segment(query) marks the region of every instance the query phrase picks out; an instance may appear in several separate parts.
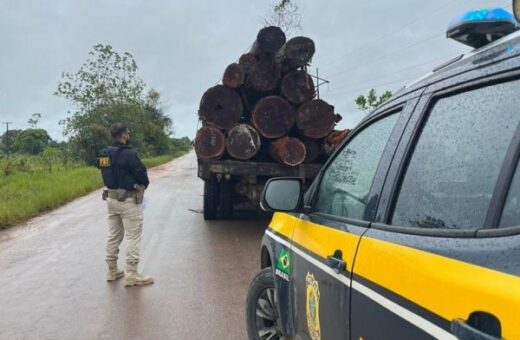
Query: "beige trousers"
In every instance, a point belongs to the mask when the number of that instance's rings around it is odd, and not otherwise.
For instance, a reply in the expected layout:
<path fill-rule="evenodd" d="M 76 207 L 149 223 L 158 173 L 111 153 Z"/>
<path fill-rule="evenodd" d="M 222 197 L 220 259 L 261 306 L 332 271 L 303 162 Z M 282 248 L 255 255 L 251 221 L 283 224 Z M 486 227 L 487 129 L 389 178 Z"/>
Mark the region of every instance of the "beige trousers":
<path fill-rule="evenodd" d="M 140 244 L 142 235 L 143 219 L 143 204 L 135 204 L 135 198 L 131 197 L 122 202 L 111 198 L 107 198 L 108 214 L 108 236 L 106 248 L 106 261 L 109 267 L 116 267 L 118 258 L 119 247 L 126 233 L 126 259 L 127 269 L 136 271 L 139 260 L 140 250 Z"/>

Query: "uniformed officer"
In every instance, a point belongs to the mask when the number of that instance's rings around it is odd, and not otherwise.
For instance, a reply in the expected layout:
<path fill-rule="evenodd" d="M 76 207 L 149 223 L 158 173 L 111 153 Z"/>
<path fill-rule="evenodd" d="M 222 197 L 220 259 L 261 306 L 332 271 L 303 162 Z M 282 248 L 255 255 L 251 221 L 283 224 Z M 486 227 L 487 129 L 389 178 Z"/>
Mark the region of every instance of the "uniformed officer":
<path fill-rule="evenodd" d="M 124 276 L 124 287 L 154 283 L 152 277 L 142 275 L 137 271 L 140 255 L 140 246 L 143 223 L 143 215 L 142 194 L 149 183 L 146 169 L 133 149 L 128 145 L 129 139 L 129 131 L 126 125 L 122 123 L 115 123 L 110 128 L 113 144 L 102 150 L 98 160 L 98 164 L 101 170 L 104 183 L 107 189 L 103 194 L 103 198 L 107 200 L 108 214 L 108 238 L 106 248 L 106 261 L 108 265 L 107 281 L 114 281 Z M 119 248 L 125 234 L 127 242 L 126 253 L 126 271 L 119 270 L 117 264 Z"/>

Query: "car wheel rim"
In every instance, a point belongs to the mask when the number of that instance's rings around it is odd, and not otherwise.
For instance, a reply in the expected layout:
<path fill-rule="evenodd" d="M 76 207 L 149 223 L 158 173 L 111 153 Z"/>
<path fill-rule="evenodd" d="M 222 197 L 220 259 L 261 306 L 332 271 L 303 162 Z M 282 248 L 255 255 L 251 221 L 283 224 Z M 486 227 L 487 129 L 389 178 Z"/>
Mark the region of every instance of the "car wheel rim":
<path fill-rule="evenodd" d="M 273 287 L 263 289 L 257 300 L 256 307 L 256 319 L 258 334 L 258 338 L 262 340 L 278 340 L 283 339 L 280 330 L 276 295 Z"/>

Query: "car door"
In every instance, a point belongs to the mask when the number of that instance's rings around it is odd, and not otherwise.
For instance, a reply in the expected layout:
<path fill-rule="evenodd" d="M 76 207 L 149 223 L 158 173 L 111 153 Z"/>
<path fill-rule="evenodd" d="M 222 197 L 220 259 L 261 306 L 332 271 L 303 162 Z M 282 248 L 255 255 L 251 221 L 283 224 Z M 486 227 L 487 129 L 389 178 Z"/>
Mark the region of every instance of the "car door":
<path fill-rule="evenodd" d="M 374 202 L 370 200 L 369 194 L 379 164 L 386 149 L 390 153 L 399 137 L 406 122 L 402 106 L 368 121 L 355 131 L 343 146 L 328 163 L 308 196 L 314 198 L 307 205 L 308 213 L 290 217 L 294 226 L 292 238 L 293 286 L 296 339 L 349 339 L 350 277 L 360 236 L 366 231 L 370 219 L 365 216 L 366 209 Z"/>
<path fill-rule="evenodd" d="M 520 119 L 520 80 L 504 80 L 499 83 L 480 83 L 442 92 L 421 100 L 397 150 L 382 191 L 377 220 L 363 236 L 357 253 L 353 276 L 351 305 L 352 339 L 465 339 L 520 338 L 520 261 L 520 240 L 519 229 L 520 219 L 518 174 L 508 195 L 508 189 L 518 160 L 520 135 L 519 125 Z"/>

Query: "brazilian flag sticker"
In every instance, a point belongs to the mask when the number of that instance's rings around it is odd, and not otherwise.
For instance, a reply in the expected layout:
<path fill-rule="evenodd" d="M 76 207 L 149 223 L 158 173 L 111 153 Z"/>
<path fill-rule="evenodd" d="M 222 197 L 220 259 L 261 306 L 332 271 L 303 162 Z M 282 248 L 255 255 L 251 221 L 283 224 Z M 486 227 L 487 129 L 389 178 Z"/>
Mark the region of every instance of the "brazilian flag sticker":
<path fill-rule="evenodd" d="M 290 272 L 291 264 L 291 255 L 290 253 L 287 249 L 283 248 L 280 252 L 276 266 L 275 273 L 278 276 L 287 281 L 289 281 Z"/>

